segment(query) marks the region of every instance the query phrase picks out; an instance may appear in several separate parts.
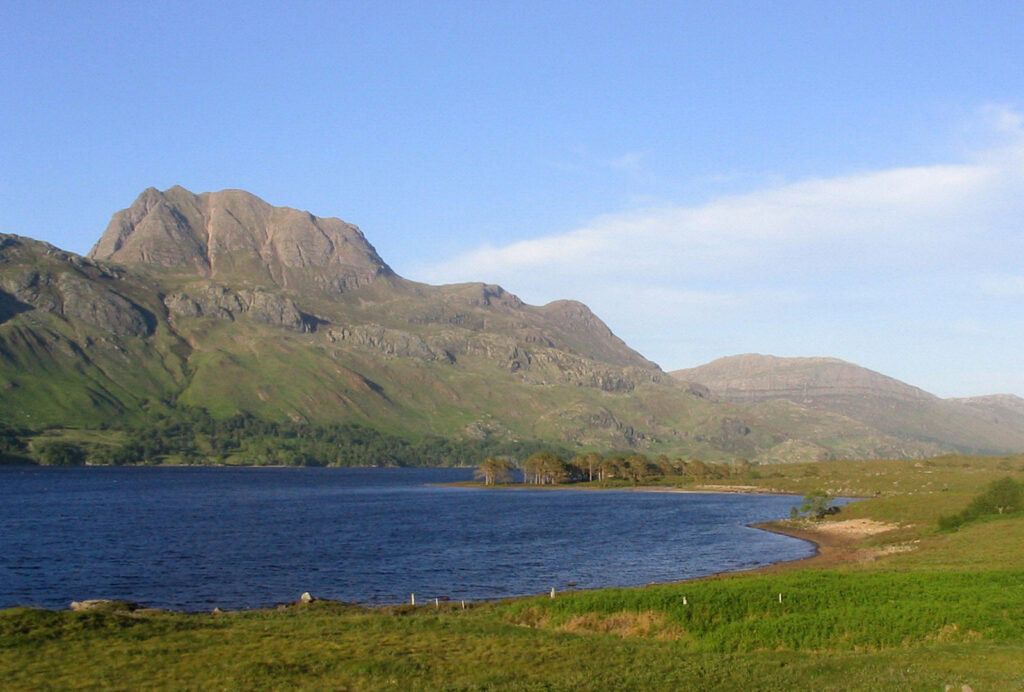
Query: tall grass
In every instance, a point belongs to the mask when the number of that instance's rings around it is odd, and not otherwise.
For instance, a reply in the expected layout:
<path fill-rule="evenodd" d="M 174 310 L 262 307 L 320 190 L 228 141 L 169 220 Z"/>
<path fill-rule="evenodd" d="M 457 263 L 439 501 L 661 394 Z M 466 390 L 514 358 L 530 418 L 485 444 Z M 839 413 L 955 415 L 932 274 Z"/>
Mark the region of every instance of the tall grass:
<path fill-rule="evenodd" d="M 801 573 L 728 579 L 633 589 L 613 589 L 562 595 L 554 599 L 533 599 L 504 606 L 504 615 L 510 622 L 548 629 L 560 629 L 586 615 L 605 617 L 623 613 L 663 615 L 666 623 L 663 633 L 683 631 L 695 649 L 723 652 L 765 650 L 838 650 L 881 649 L 931 641 L 955 641 L 971 639 L 1006 641 L 1024 638 L 1024 571 L 989 571 L 977 573 L 856 573 L 807 571 Z"/>

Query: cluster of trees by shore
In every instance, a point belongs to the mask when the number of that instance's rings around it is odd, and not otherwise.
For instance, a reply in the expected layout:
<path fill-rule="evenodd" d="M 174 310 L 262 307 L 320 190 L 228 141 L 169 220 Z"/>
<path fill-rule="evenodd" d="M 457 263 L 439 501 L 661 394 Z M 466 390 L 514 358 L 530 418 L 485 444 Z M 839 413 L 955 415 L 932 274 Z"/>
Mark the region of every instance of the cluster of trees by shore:
<path fill-rule="evenodd" d="M 476 476 L 487 485 L 513 482 L 519 475 L 526 484 L 544 485 L 617 480 L 635 483 L 648 482 L 659 477 L 686 477 L 698 480 L 719 479 L 754 473 L 753 464 L 746 460 L 741 460 L 735 464 L 711 463 L 695 459 L 670 458 L 663 454 L 653 458 L 638 453 L 602 455 L 595 452 L 565 457 L 548 450 L 529 455 L 517 464 L 509 457 L 491 456 L 484 459 L 477 468 Z"/>
<path fill-rule="evenodd" d="M 0 421 L 0 465 L 32 463 L 26 440 L 28 432 Z"/>

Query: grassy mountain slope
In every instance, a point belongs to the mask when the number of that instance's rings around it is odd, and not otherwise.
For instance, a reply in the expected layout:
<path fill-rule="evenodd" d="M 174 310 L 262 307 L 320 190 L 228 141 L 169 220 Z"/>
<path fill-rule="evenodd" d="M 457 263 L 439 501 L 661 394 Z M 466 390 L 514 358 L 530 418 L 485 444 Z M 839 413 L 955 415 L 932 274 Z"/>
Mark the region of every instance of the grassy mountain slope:
<path fill-rule="evenodd" d="M 746 404 L 779 401 L 791 402 L 804 408 L 841 416 L 873 429 L 904 447 L 924 445 L 934 450 L 940 449 L 982 453 L 1003 453 L 1024 449 L 1024 418 L 1018 410 L 1006 407 L 1002 415 L 993 414 L 993 405 L 986 396 L 971 404 L 963 400 L 944 400 L 917 388 L 853 364 L 830 358 L 785 358 L 748 354 L 719 359 L 705 365 L 671 373 L 679 380 L 701 383 L 722 400 Z M 896 448 L 883 456 L 904 456 Z"/>
<path fill-rule="evenodd" d="M 721 423 L 732 411 L 692 396 L 614 336 L 586 307 L 566 300 L 543 307 L 528 306 L 496 287 L 479 284 L 433 287 L 408 282 L 387 273 L 335 297 L 325 291 L 301 294 L 264 282 L 236 280 L 235 287 L 191 275 L 85 259 L 26 238 L 6 236 L 0 249 L 3 307 L 0 340 L 1 410 L 9 421 L 35 428 L 57 425 L 96 426 L 116 420 L 140 419 L 178 403 L 204 407 L 223 417 L 244 409 L 265 418 L 318 422 L 357 422 L 412 438 L 431 433 L 463 438 L 540 439 L 593 447 L 674 450 L 720 459 L 755 448 L 757 436 L 746 433 L 733 440 Z"/>
<path fill-rule="evenodd" d="M 924 456 L 948 449 L 991 451 L 1024 447 L 1024 432 L 992 421 L 975 406 L 945 402 L 879 375 L 862 392 L 796 378 L 760 397 L 698 378 L 720 396 L 666 374 L 615 336 L 584 304 L 566 300 L 531 307 L 498 286 L 476 283 L 430 286 L 396 276 L 356 226 L 267 203 L 238 189 L 197 195 L 177 186 L 165 191 L 145 190 L 131 207 L 117 213 L 86 259 L 19 236 L 0 236 L 0 414 L 23 427 L 96 426 L 116 420 L 139 420 L 182 404 L 205 408 L 221 418 L 243 410 L 267 419 L 318 423 L 355 422 L 412 439 L 430 434 L 462 439 L 541 440 L 576 449 L 627 450 L 716 459 L 743 457 L 763 461 L 816 460 L 847 456 Z M 846 364 L 828 374 L 855 381 Z M 898 401 L 897 416 L 874 409 Z"/>
<path fill-rule="evenodd" d="M 8 309 L 0 314 L 0 411 L 7 422 L 34 427 L 63 424 L 99 425 L 116 416 L 145 416 L 147 410 L 164 407 L 168 397 L 185 383 L 190 348 L 158 318 L 162 308 L 157 289 L 141 280 L 127 280 L 123 271 L 97 264 L 31 239 L 0 235 L 0 297 Z"/>
<path fill-rule="evenodd" d="M 974 397 L 949 399 L 950 402 L 970 407 L 993 424 L 1010 428 L 1024 434 L 1024 399 L 1010 394 L 997 394 L 993 395 Z"/>

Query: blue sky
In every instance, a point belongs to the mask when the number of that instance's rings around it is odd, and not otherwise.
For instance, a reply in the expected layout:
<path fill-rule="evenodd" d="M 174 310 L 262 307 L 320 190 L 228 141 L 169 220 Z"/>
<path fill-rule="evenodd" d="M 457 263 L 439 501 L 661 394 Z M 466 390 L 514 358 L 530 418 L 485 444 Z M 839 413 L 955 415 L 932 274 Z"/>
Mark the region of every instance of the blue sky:
<path fill-rule="evenodd" d="M 143 188 L 246 189 L 269 201 L 355 222 L 399 274 L 434 283 L 476 280 L 500 283 L 532 304 L 571 297 L 585 302 L 629 344 L 667 369 L 693 366 L 720 356 L 748 352 L 844 358 L 948 397 L 1011 391 L 1024 396 L 1024 233 L 1024 4 L 1001 2 L 673 2 L 601 2 L 49 3 L 0 1 L 0 231 L 32 236 L 83 254 L 99 236 L 113 212 L 129 205 Z"/>

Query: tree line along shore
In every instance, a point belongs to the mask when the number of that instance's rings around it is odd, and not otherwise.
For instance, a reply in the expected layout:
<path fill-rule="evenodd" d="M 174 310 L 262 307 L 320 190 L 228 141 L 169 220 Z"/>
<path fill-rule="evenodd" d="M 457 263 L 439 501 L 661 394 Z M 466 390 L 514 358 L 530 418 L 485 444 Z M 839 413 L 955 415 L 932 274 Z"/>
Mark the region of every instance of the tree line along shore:
<path fill-rule="evenodd" d="M 420 467 L 470 466 L 488 454 L 521 459 L 548 447 L 540 442 L 485 439 L 457 440 L 434 435 L 412 440 L 358 424 L 323 425 L 291 421 L 271 421 L 243 412 L 223 419 L 215 418 L 202 408 L 179 407 L 172 416 L 156 412 L 141 424 L 115 420 L 99 429 L 58 429 L 32 430 L 0 422 L 0 465 L 34 464 L 58 466 L 163 464 L 184 465 L 248 465 L 253 466 Z"/>
<path fill-rule="evenodd" d="M 749 460 L 741 459 L 732 464 L 707 462 L 696 459 L 671 458 L 663 453 L 653 458 L 641 453 L 620 453 L 604 455 L 594 452 L 579 454 L 566 458 L 549 449 L 525 456 L 518 464 L 510 457 L 490 456 L 480 461 L 474 475 L 486 485 L 493 485 L 512 482 L 519 475 L 526 484 L 547 485 L 618 480 L 639 484 L 667 478 L 699 480 L 751 477 L 759 478 L 763 475 Z"/>

